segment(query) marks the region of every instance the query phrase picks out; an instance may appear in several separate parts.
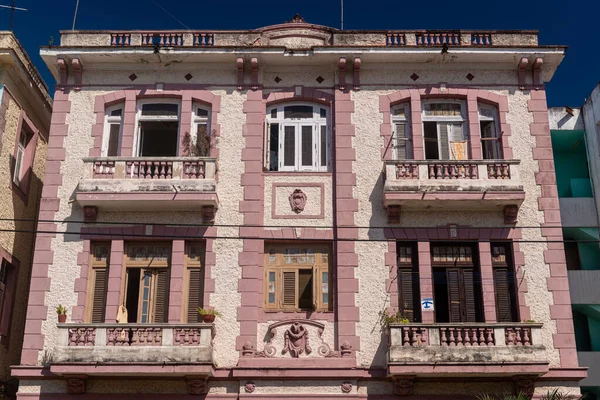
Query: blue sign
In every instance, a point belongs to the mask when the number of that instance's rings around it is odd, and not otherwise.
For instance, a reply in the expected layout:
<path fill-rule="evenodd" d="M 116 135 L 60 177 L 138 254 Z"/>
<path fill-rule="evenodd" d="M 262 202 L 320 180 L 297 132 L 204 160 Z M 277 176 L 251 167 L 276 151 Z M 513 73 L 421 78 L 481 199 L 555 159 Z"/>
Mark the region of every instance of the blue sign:
<path fill-rule="evenodd" d="M 421 298 L 421 307 L 422 311 L 434 311 L 434 305 L 433 298 Z"/>

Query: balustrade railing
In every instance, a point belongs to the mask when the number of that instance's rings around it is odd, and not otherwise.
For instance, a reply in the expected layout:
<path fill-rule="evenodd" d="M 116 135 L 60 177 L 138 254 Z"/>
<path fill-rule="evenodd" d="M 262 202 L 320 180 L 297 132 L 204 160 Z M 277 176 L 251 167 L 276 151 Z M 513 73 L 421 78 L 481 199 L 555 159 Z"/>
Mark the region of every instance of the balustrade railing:
<path fill-rule="evenodd" d="M 506 163 L 499 162 L 497 163 L 488 164 L 487 168 L 488 170 L 488 179 L 510 179 L 510 166 Z"/>
<path fill-rule="evenodd" d="M 145 161 L 141 160 L 139 161 L 127 161 L 127 176 L 139 179 L 172 179 L 173 161 Z"/>
<path fill-rule="evenodd" d="M 216 159 L 207 157 L 158 157 L 154 158 L 142 157 L 94 157 L 84 159 L 84 163 L 86 168 L 85 178 L 98 179 L 129 179 L 152 180 L 168 180 L 173 179 L 192 180 L 214 179 L 216 170 Z"/>
<path fill-rule="evenodd" d="M 463 162 L 461 163 L 437 163 L 429 165 L 428 174 L 429 179 L 478 179 L 478 168 L 476 163 Z"/>
<path fill-rule="evenodd" d="M 447 45 L 456 46 L 461 45 L 461 37 L 460 33 L 456 32 L 427 32 L 423 33 L 418 33 L 415 35 L 416 41 L 416 46 L 436 46 Z"/>
<path fill-rule="evenodd" d="M 111 36 L 111 46 L 129 46 L 131 42 L 131 34 L 129 33 L 112 33 Z"/>
<path fill-rule="evenodd" d="M 445 327 L 440 329 L 440 338 L 442 346 L 493 346 L 495 343 L 494 330 L 491 328 L 486 328 L 478 327 L 480 328 L 462 327 Z"/>
<path fill-rule="evenodd" d="M 391 33 L 387 33 L 386 41 L 386 45 L 391 46 L 405 46 L 406 44 L 406 35 L 403 33 L 389 32 Z"/>
<path fill-rule="evenodd" d="M 181 47 L 184 43 L 183 33 L 157 32 L 159 33 L 141 33 L 141 46 L 151 46 L 155 45 L 162 46 Z"/>
<path fill-rule="evenodd" d="M 396 169 L 396 179 L 418 179 L 419 175 L 419 169 L 417 164 L 411 163 L 398 163 Z"/>
<path fill-rule="evenodd" d="M 386 161 L 386 175 L 388 179 L 393 179 L 401 181 L 408 180 L 435 181 L 458 180 L 484 180 L 494 183 L 500 184 L 505 180 L 514 180 L 518 179 L 518 160 L 415 160 Z"/>
<path fill-rule="evenodd" d="M 474 46 L 491 46 L 493 45 L 492 40 L 492 35 L 489 33 L 472 33 L 471 36 L 471 45 Z"/>

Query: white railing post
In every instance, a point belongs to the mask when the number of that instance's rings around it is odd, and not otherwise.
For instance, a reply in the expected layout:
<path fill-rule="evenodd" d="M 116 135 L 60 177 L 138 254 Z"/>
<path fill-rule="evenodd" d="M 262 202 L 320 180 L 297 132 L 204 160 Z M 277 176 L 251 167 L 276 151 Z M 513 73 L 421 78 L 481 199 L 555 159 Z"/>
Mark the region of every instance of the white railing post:
<path fill-rule="evenodd" d="M 505 327 L 496 327 L 495 329 L 494 327 L 494 332 L 495 346 L 500 347 L 504 347 L 508 346 L 506 344 Z"/>
<path fill-rule="evenodd" d="M 441 345 L 440 332 L 439 328 L 432 327 L 428 327 L 428 345 L 431 346 L 439 346 Z"/>
<path fill-rule="evenodd" d="M 477 165 L 478 173 L 478 179 L 483 180 L 487 180 L 489 179 L 488 172 L 488 164 L 480 163 Z"/>
<path fill-rule="evenodd" d="M 173 337 L 174 329 L 170 327 L 166 328 L 162 328 L 162 346 L 166 346 L 171 347 L 173 346 Z"/>
<path fill-rule="evenodd" d="M 536 346 L 540 346 L 542 342 L 542 331 L 541 327 L 532 326 L 531 329 L 531 336 L 530 340 L 532 345 Z"/>
<path fill-rule="evenodd" d="M 95 346 L 98 347 L 102 346 L 102 347 L 106 346 L 107 342 L 106 341 L 107 337 L 106 332 L 107 332 L 106 328 L 97 327 L 96 329 L 95 327 Z"/>
<path fill-rule="evenodd" d="M 386 163 L 385 166 L 386 179 L 391 180 L 396 180 L 397 178 L 397 164 L 395 163 Z"/>
<path fill-rule="evenodd" d="M 419 174 L 418 175 L 418 179 L 421 180 L 428 180 L 429 178 L 429 165 L 427 164 L 419 164 L 418 167 Z"/>
<path fill-rule="evenodd" d="M 58 332 L 58 345 L 61 346 L 67 347 L 69 342 L 69 328 L 67 327 L 59 327 Z"/>
<path fill-rule="evenodd" d="M 116 161 L 115 163 L 115 167 L 114 178 L 120 179 L 125 178 L 126 174 L 126 162 L 124 161 Z"/>
<path fill-rule="evenodd" d="M 205 179 L 215 179 L 216 171 L 216 161 L 214 160 L 206 160 L 205 163 Z"/>
<path fill-rule="evenodd" d="M 184 179 L 184 169 L 183 165 L 184 165 L 183 161 L 173 161 L 172 172 L 172 179 Z"/>
<path fill-rule="evenodd" d="M 199 345 L 203 347 L 209 347 L 211 346 L 212 336 L 212 329 L 210 328 L 206 328 L 202 327 L 201 329 L 200 327 L 200 338 Z"/>
<path fill-rule="evenodd" d="M 394 327 L 390 328 L 390 342 L 392 346 L 402 346 L 402 329 L 404 328 L 398 327 Z"/>

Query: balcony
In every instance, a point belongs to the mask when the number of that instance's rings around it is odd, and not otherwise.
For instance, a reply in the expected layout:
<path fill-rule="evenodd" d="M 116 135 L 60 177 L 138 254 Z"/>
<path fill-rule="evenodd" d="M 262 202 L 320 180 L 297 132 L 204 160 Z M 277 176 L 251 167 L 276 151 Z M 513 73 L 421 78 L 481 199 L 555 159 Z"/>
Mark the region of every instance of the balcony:
<path fill-rule="evenodd" d="M 58 343 L 52 356 L 51 371 L 57 374 L 70 374 L 101 375 L 112 372 L 117 374 L 134 375 L 150 373 L 170 373 L 176 375 L 208 374 L 212 369 L 212 339 L 214 335 L 214 328 L 212 324 L 58 324 Z"/>
<path fill-rule="evenodd" d="M 467 375 L 471 376 L 516 375 L 541 375 L 549 370 L 541 334 L 542 324 L 505 323 L 415 324 L 394 324 L 389 326 L 388 374 L 392 376 L 440 376 Z"/>
<path fill-rule="evenodd" d="M 215 158 L 197 157 L 93 157 L 84 159 L 84 168 L 83 177 L 78 186 L 75 199 L 83 207 L 94 207 L 100 210 L 139 211 L 161 211 L 165 210 L 180 211 L 213 211 L 219 206 L 216 191 L 216 162 Z"/>
<path fill-rule="evenodd" d="M 410 160 L 408 161 L 387 161 L 385 165 L 384 206 L 389 209 L 399 206 L 407 209 L 420 210 L 471 210 L 475 209 L 484 210 L 503 209 L 507 206 L 518 209 L 525 197 L 525 193 L 519 177 L 519 160 Z"/>

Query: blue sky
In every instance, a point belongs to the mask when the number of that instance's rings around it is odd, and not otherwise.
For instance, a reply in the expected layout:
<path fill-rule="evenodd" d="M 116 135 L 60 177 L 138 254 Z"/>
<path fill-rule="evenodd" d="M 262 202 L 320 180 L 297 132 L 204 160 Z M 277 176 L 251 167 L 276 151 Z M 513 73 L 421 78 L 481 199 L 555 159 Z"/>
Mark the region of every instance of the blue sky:
<path fill-rule="evenodd" d="M 600 13 L 600 0 L 589 0 L 573 3 L 556 0 L 452 1 L 444 0 L 411 1 L 387 0 L 372 1 L 344 0 L 344 29 L 539 29 L 541 45 L 569 45 L 567 55 L 548 87 L 548 101 L 550 106 L 580 106 L 600 79 L 600 49 L 598 45 L 600 30 L 597 17 Z M 206 1 L 180 0 L 80 0 L 76 29 L 185 29 L 183 25 L 193 29 L 251 29 L 289 20 L 297 11 L 309 22 L 335 27 L 340 27 L 340 0 L 257 0 L 253 1 L 231 0 Z M 58 44 L 60 30 L 71 29 L 76 0 L 16 0 L 16 6 L 26 8 L 27 12 L 15 11 L 14 30 L 51 88 L 55 83 L 39 56 L 39 46 L 47 45 L 52 35 Z M 0 29 L 9 29 L 10 10 L 0 9 Z M 159 8 L 157 3 L 173 15 L 175 19 Z M 10 0 L 0 0 L 0 4 L 10 4 Z"/>

